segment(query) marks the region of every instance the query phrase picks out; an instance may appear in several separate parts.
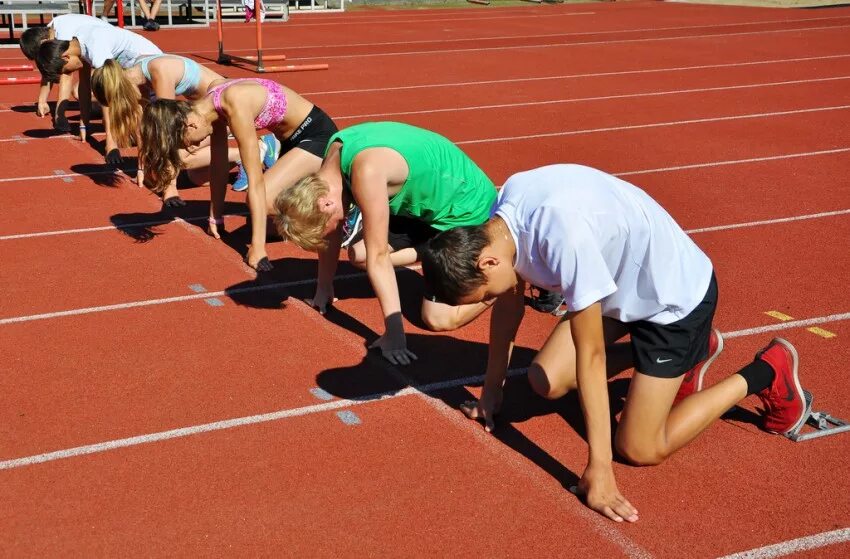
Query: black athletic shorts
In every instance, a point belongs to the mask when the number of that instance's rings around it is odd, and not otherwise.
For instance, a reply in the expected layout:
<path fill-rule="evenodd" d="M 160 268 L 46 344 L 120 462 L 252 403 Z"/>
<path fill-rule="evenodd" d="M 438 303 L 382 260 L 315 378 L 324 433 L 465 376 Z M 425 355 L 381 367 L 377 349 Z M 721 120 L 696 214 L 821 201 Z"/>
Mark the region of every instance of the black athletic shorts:
<path fill-rule="evenodd" d="M 422 247 L 432 238 L 441 232 L 428 224 L 420 220 L 406 217 L 391 215 L 389 219 L 389 225 L 388 244 L 395 252 L 407 248 L 415 248 L 418 256 Z"/>
<path fill-rule="evenodd" d="M 718 288 L 715 276 L 713 272 L 705 297 L 689 315 L 675 322 L 664 325 L 641 321 L 623 324 L 630 332 L 633 358 L 636 371 L 656 378 L 675 378 L 683 375 L 708 356 L 709 339 L 718 297 Z"/>
<path fill-rule="evenodd" d="M 287 138 L 281 142 L 281 156 L 285 153 L 296 147 L 304 150 L 323 159 L 330 138 L 339 130 L 331 118 L 321 109 L 314 105 L 313 109 L 294 132 Z"/>

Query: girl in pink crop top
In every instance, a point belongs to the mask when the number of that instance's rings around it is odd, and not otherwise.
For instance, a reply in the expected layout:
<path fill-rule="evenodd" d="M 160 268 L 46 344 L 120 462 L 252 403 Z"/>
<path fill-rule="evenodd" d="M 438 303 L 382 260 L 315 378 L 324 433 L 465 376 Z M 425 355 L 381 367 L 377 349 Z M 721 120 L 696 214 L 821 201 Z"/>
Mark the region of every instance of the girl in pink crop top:
<path fill-rule="evenodd" d="M 248 264 L 260 272 L 272 269 L 265 250 L 267 215 L 276 215 L 274 202 L 280 192 L 319 169 L 324 151 L 321 139 L 309 133 L 324 119 L 334 125 L 323 112 L 292 90 L 272 80 L 260 78 L 245 78 L 224 81 L 211 87 L 203 98 L 191 102 L 159 99 L 145 107 L 142 119 L 139 164 L 144 170 L 145 186 L 157 193 L 162 192 L 181 168 L 188 168 L 186 152 L 193 168 L 209 164 L 211 195 L 209 232 L 218 239 L 223 228 L 223 208 L 231 167 L 228 155 L 228 128 L 236 140 L 241 167 L 247 176 L 247 200 L 251 216 L 252 240 L 246 258 Z M 271 132 L 258 142 L 257 129 Z M 210 144 L 210 151 L 196 149 L 205 144 Z M 332 131 L 327 130 L 327 140 L 336 130 L 334 126 Z"/>

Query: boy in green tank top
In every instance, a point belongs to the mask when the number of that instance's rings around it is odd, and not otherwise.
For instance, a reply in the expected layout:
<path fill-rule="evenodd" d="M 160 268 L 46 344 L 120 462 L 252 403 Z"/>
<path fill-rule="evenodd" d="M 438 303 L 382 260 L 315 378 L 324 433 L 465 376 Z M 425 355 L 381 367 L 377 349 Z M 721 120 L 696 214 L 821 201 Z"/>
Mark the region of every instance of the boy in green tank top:
<path fill-rule="evenodd" d="M 347 218 L 356 223 L 362 215 L 362 239 L 352 235 L 347 240 L 350 263 L 366 269 L 384 314 L 386 332 L 370 347 L 377 347 L 392 364 L 408 364 L 417 357 L 407 349 L 394 267 L 409 265 L 419 260 L 418 248 L 439 232 L 465 225 L 480 225 L 488 220 L 497 195 L 494 184 L 474 162 L 447 138 L 430 131 L 401 123 L 378 122 L 355 125 L 331 136 L 321 169 L 280 194 L 275 204 L 280 210 L 278 225 L 281 235 L 305 249 L 319 252 L 319 269 L 316 293 L 310 304 L 323 313 L 333 301 L 333 281 L 343 241 L 343 227 Z M 426 297 L 422 304 L 422 319 L 429 329 L 440 331 L 455 329 L 473 320 L 491 305 L 491 301 L 453 307 Z"/>

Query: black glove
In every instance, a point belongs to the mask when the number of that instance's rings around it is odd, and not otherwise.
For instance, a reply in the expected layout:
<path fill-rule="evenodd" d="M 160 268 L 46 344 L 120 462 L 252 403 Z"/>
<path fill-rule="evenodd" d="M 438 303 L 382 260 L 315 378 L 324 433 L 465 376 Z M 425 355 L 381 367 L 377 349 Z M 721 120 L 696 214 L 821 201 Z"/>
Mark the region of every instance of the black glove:
<path fill-rule="evenodd" d="M 273 270 L 273 266 L 267 257 L 263 257 L 258 263 L 256 267 L 256 272 L 269 272 Z"/>
<path fill-rule="evenodd" d="M 167 208 L 177 208 L 186 206 L 186 202 L 179 196 L 173 196 L 163 200 L 163 206 Z"/>
<path fill-rule="evenodd" d="M 105 159 L 106 163 L 114 167 L 119 167 L 122 162 L 122 157 L 120 153 L 119 149 L 116 148 L 111 150 L 106 154 Z"/>

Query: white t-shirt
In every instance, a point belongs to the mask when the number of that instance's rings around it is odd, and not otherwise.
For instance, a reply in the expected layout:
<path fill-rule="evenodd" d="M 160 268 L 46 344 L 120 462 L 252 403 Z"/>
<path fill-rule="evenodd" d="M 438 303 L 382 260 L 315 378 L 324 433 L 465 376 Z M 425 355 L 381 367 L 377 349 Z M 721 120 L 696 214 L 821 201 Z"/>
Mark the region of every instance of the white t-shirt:
<path fill-rule="evenodd" d="M 603 315 L 623 322 L 646 321 L 659 324 L 669 324 L 687 316 L 705 297 L 712 273 L 711 261 L 662 207 L 639 188 L 604 172 L 580 165 L 554 165 L 516 174 L 509 178 L 501 191 L 494 210 L 506 223 L 518 248 L 514 269 L 520 276 L 534 285 L 563 294 L 568 310 L 581 311 L 599 300 Z"/>
<path fill-rule="evenodd" d="M 162 54 L 161 50 L 149 40 L 142 36 L 127 30 L 111 26 L 107 29 L 98 25 L 88 25 L 79 27 L 75 36 L 80 44 L 82 58 L 94 68 L 99 68 L 109 59 L 114 59 L 124 68 L 130 68 L 138 56 L 147 55 Z"/>
<path fill-rule="evenodd" d="M 75 37 L 79 28 L 89 25 L 97 25 L 103 27 L 112 27 L 110 24 L 98 18 L 81 14 L 65 14 L 52 19 L 48 26 L 54 28 L 54 38 L 57 40 L 65 40 L 70 41 Z"/>

